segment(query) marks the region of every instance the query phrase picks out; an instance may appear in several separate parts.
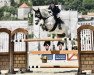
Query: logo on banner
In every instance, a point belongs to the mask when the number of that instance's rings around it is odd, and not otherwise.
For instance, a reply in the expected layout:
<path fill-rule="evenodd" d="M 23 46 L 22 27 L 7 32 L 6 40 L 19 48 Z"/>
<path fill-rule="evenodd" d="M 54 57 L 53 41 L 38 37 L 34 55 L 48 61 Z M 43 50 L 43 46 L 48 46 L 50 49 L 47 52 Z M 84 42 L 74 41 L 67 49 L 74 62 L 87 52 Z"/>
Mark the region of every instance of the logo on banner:
<path fill-rule="evenodd" d="M 55 54 L 55 60 L 66 60 L 66 54 Z"/>

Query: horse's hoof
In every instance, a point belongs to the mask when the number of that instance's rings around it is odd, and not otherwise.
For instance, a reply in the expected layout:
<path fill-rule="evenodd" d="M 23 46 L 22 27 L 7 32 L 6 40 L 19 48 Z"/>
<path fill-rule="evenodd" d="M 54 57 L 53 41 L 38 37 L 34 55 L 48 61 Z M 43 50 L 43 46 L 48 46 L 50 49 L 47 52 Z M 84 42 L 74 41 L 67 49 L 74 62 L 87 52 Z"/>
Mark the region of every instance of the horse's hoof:
<path fill-rule="evenodd" d="M 38 23 L 35 23 L 35 25 L 38 25 Z"/>
<path fill-rule="evenodd" d="M 45 28 L 46 31 L 49 31 L 47 30 L 49 29 Z"/>

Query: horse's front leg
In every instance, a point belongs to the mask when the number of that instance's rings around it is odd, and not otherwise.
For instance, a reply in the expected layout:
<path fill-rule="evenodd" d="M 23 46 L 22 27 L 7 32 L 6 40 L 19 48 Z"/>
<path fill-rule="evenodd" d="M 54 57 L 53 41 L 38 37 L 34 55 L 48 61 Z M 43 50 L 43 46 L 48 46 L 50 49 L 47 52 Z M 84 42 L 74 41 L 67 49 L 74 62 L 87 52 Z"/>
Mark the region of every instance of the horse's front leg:
<path fill-rule="evenodd" d="M 41 26 L 43 30 L 48 31 L 48 30 L 45 24 L 44 20 L 41 20 L 40 22 L 40 26 Z"/>
<path fill-rule="evenodd" d="M 35 25 L 38 25 L 40 20 L 41 19 L 36 18 L 35 21 Z"/>
<path fill-rule="evenodd" d="M 44 20 L 41 20 L 40 22 L 40 26 L 43 26 L 44 24 Z"/>

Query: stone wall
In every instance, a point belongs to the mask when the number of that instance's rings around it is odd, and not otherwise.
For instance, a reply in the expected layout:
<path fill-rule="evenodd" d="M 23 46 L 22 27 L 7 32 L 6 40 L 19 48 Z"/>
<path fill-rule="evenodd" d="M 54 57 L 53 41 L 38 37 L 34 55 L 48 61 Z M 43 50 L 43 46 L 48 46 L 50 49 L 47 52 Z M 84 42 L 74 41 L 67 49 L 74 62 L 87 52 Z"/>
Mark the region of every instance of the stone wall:
<path fill-rule="evenodd" d="M 82 54 L 81 57 L 81 66 L 82 64 L 81 68 L 82 66 L 82 70 L 94 70 L 94 54 Z"/>

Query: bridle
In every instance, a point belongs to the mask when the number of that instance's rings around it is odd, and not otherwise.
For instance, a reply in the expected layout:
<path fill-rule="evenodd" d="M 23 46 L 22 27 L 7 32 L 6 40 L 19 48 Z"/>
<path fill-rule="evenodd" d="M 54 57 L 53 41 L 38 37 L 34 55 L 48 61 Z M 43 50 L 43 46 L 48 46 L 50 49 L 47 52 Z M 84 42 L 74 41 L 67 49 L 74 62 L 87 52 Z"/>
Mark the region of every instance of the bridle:
<path fill-rule="evenodd" d="M 47 17 L 43 17 L 41 13 L 40 12 L 40 17 L 38 17 L 41 21 L 41 19 L 45 21 L 44 22 L 50 17 L 54 15 L 51 15 Z"/>

